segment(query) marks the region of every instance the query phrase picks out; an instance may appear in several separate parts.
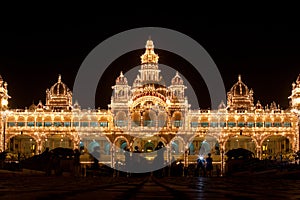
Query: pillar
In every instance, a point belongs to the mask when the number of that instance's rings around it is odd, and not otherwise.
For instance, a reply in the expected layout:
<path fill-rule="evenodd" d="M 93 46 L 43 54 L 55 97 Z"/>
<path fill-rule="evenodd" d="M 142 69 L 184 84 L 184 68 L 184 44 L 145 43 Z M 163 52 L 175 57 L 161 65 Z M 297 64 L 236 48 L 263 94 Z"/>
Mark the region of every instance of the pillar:
<path fill-rule="evenodd" d="M 115 149 L 114 144 L 112 144 L 111 151 L 111 167 L 114 168 L 115 162 Z"/>
<path fill-rule="evenodd" d="M 167 152 L 166 150 L 167 154 L 167 161 L 166 161 L 169 165 L 170 163 L 172 158 L 172 154 L 170 144 L 172 143 L 168 143 L 166 147 Z"/>
<path fill-rule="evenodd" d="M 257 156 L 256 154 L 257 158 L 259 158 L 261 161 L 262 157 L 262 153 L 261 146 L 257 146 L 256 148 L 256 152 Z"/>
<path fill-rule="evenodd" d="M 188 167 L 188 151 L 190 150 L 186 149 L 184 153 L 184 167 Z"/>
<path fill-rule="evenodd" d="M 43 149 L 42 151 L 42 143 L 41 139 L 39 139 L 35 142 L 37 142 L 37 150 L 38 154 L 42 153 Z"/>
<path fill-rule="evenodd" d="M 221 164 L 220 169 L 221 167 L 220 171 L 221 169 L 221 176 L 224 176 L 225 172 L 225 159 L 224 161 L 225 151 L 223 147 L 221 146 L 224 146 L 220 144 L 221 148 L 220 150 L 221 158 Z"/>

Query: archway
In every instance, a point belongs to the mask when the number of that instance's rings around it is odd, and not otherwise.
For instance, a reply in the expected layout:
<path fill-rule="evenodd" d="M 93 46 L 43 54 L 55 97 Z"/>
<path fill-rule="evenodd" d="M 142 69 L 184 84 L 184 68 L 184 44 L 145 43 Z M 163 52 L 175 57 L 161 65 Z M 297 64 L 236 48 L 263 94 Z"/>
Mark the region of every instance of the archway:
<path fill-rule="evenodd" d="M 264 139 L 261 146 L 262 150 L 262 157 L 263 159 L 266 158 L 270 159 L 279 160 L 282 155 L 283 160 L 284 159 L 292 158 L 291 157 L 293 152 L 292 151 L 292 145 L 288 138 L 281 135 L 272 135 L 274 136 L 270 136 Z"/>
<path fill-rule="evenodd" d="M 255 156 L 256 154 L 256 144 L 254 140 L 250 136 L 236 135 L 236 136 L 229 138 L 228 139 L 225 144 L 225 152 L 229 151 L 229 150 L 241 148 L 246 149 L 254 153 Z"/>
<path fill-rule="evenodd" d="M 149 153 L 149 152 L 153 152 L 155 149 L 155 145 L 151 142 L 147 142 L 144 146 L 144 152 Z"/>
<path fill-rule="evenodd" d="M 85 154 L 87 158 L 93 151 L 93 147 L 97 147 L 96 150 L 100 152 L 100 157 L 99 162 L 107 164 L 110 164 L 111 162 L 111 144 L 109 140 L 106 136 L 100 134 L 90 133 L 92 134 L 81 135 L 81 141 L 80 141 L 82 148 L 82 154 Z"/>
<path fill-rule="evenodd" d="M 214 162 L 218 162 L 222 160 L 221 159 L 219 148 L 219 143 L 216 137 L 210 135 L 206 135 L 206 136 L 195 136 L 189 145 L 189 154 L 190 154 L 188 158 L 189 160 L 189 162 L 196 162 L 199 156 L 204 158 L 207 157 L 208 153 L 211 153 L 211 155 L 213 159 Z"/>
<path fill-rule="evenodd" d="M 89 153 L 91 153 L 98 149 L 100 149 L 100 145 L 97 141 L 93 140 L 93 141 L 89 143 L 87 148 Z"/>
<path fill-rule="evenodd" d="M 125 163 L 125 151 L 128 147 L 129 148 L 128 142 L 126 138 L 122 136 L 116 138 L 113 144 L 115 150 L 114 152 L 115 162 L 124 163 Z"/>
<path fill-rule="evenodd" d="M 37 144 L 36 140 L 32 137 L 28 135 L 22 135 L 24 134 L 20 135 L 14 136 L 9 139 L 8 148 L 11 153 L 16 154 L 20 153 L 20 156 L 23 157 L 27 158 L 32 156 L 36 154 L 37 152 Z"/>
<path fill-rule="evenodd" d="M 203 142 L 202 140 L 201 146 L 199 151 L 199 155 L 203 157 L 207 155 L 211 152 L 211 147 L 209 143 L 205 140 Z"/>
<path fill-rule="evenodd" d="M 72 140 L 70 135 L 60 134 L 48 134 L 44 141 L 43 150 L 46 150 L 44 149 L 49 148 L 50 150 L 59 147 L 68 148 L 73 149 L 74 148 L 74 144 L 73 140 Z"/>

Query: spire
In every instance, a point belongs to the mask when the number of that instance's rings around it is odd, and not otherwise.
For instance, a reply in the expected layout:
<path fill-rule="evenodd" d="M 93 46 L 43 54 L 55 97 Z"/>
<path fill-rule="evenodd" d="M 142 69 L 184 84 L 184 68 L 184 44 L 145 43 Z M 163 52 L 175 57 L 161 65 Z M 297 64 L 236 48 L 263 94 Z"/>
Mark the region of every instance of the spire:
<path fill-rule="evenodd" d="M 296 82 L 299 86 L 300 82 L 300 74 L 299 74 L 296 80 Z"/>
<path fill-rule="evenodd" d="M 120 73 L 120 77 L 124 77 L 122 70 Z"/>
<path fill-rule="evenodd" d="M 154 44 L 152 40 L 150 39 L 148 39 L 145 46 L 146 49 L 144 54 L 141 57 L 141 62 L 142 64 L 149 63 L 158 63 L 159 56 L 156 53 L 155 55 L 154 48 Z"/>
<path fill-rule="evenodd" d="M 151 41 L 151 37 L 150 36 L 148 40 L 147 40 L 145 48 L 149 50 L 154 50 L 154 45 L 152 39 Z"/>
<path fill-rule="evenodd" d="M 221 109 L 226 109 L 226 106 L 223 100 L 222 100 L 218 107 L 219 111 Z"/>
<path fill-rule="evenodd" d="M 58 79 L 58 83 L 61 83 L 61 74 L 59 74 Z"/>
<path fill-rule="evenodd" d="M 241 75 L 239 73 L 238 78 L 238 82 L 241 82 Z"/>

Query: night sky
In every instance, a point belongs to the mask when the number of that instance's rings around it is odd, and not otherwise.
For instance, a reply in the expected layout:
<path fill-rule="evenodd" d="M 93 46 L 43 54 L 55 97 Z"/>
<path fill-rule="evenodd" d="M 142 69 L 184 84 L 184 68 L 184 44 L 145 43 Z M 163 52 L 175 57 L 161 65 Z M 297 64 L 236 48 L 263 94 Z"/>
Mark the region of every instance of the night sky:
<path fill-rule="evenodd" d="M 40 99 L 45 104 L 45 91 L 57 81 L 58 74 L 62 74 L 62 81 L 72 88 L 77 72 L 83 60 L 94 47 L 109 37 L 120 32 L 133 28 L 151 26 L 170 28 L 181 32 L 193 38 L 203 46 L 213 59 L 220 71 L 227 91 L 237 80 L 238 74 L 242 74 L 242 80 L 248 87 L 253 89 L 255 102 L 259 99 L 263 105 L 269 104 L 274 101 L 280 104 L 283 108 L 287 108 L 289 104 L 288 97 L 291 92 L 291 85 L 300 72 L 300 29 L 297 23 L 291 24 L 278 24 L 274 22 L 252 23 L 232 23 L 228 21 L 218 21 L 196 16 L 190 17 L 151 16 L 147 17 L 134 16 L 130 17 L 118 17 L 114 19 L 106 20 L 108 16 L 99 16 L 92 19 L 74 19 L 54 20 L 48 19 L 42 23 L 28 19 L 5 23 L 0 29 L 0 73 L 4 80 L 8 82 L 9 93 L 12 98 L 10 102 L 10 108 L 22 108 L 30 106 L 34 100 L 36 105 Z M 110 101 L 111 87 L 122 69 L 125 73 L 133 66 L 140 65 L 140 55 L 145 51 L 141 49 L 129 53 L 122 56 L 110 65 L 99 84 L 95 101 L 97 106 L 106 109 Z M 192 66 L 187 61 L 180 57 L 164 50 L 156 50 L 160 57 L 160 62 L 174 67 L 189 80 L 197 94 L 201 108 L 210 108 L 210 102 L 208 91 L 201 77 L 190 76 L 186 69 L 192 70 Z"/>

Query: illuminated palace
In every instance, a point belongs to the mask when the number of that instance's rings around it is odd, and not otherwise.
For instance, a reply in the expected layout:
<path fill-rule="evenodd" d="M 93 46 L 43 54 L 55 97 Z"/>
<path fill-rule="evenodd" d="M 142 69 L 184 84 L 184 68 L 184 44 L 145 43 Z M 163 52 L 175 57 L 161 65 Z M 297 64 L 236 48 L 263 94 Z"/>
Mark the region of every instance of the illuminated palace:
<path fill-rule="evenodd" d="M 197 155 L 206 156 L 210 151 L 216 163 L 222 163 L 226 158 L 225 153 L 229 150 L 237 148 L 244 148 L 253 152 L 256 157 L 263 159 L 267 157 L 278 158 L 280 154 L 287 158 L 299 149 L 299 133 L 298 120 L 300 105 L 300 76 L 292 86 L 291 103 L 289 109 L 283 110 L 274 102 L 267 106 L 262 106 L 259 101 L 254 104 L 253 91 L 247 87 L 240 76 L 227 94 L 227 102 L 221 102 L 218 110 L 192 110 L 185 95 L 186 87 L 180 74 L 174 72 L 174 76 L 169 87 L 164 84 L 158 65 L 159 56 L 154 52 L 154 46 L 152 40 L 147 40 L 145 52 L 141 57 L 141 66 L 139 73 L 131 86 L 128 85 L 127 79 L 121 72 L 113 88 L 113 94 L 111 98 L 111 103 L 106 110 L 81 109 L 77 102 L 72 102 L 72 91 L 64 84 L 61 75 L 51 88 L 46 90 L 46 99 L 45 103 L 40 102 L 25 109 L 9 109 L 8 105 L 10 97 L 8 91 L 7 84 L 0 78 L 1 118 L 1 130 L 0 149 L 28 156 L 41 153 L 48 147 L 52 149 L 58 147 L 76 148 L 80 147 L 91 152 L 95 146 L 100 146 L 101 162 L 114 165 L 116 161 L 124 161 L 124 148 L 129 148 L 132 152 L 136 146 L 143 152 L 152 152 L 160 141 L 166 146 L 165 159 L 168 163 L 172 159 L 182 159 L 185 165 L 196 160 Z"/>

